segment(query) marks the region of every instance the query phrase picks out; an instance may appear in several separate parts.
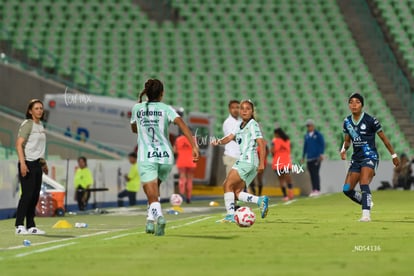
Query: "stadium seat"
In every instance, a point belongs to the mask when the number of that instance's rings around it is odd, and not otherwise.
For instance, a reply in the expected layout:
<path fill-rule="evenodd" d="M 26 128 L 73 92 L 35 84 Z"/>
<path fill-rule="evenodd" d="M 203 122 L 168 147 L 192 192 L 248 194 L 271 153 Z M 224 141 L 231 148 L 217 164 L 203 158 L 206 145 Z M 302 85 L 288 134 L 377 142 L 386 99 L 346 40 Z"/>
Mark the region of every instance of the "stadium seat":
<path fill-rule="evenodd" d="M 147 77 L 156 77 L 164 81 L 166 92 L 165 101 L 176 106 L 181 105 L 188 111 L 213 112 L 216 117 L 215 133 L 221 135 L 221 124 L 227 115 L 227 102 L 231 99 L 249 98 L 254 101 L 266 138 L 271 139 L 276 121 L 284 126 L 294 144 L 292 156 L 300 156 L 304 129 L 302 125 L 307 118 L 313 118 L 324 133 L 327 144 L 329 158 L 338 159 L 336 148 L 343 118 L 349 113 L 346 100 L 350 93 L 356 90 L 366 94 L 373 111 L 389 114 L 389 110 L 379 92 L 342 17 L 335 1 L 316 0 L 311 2 L 298 0 L 286 1 L 204 1 L 202 6 L 196 1 L 170 0 L 171 4 L 184 19 L 175 24 L 168 22 L 158 24 L 150 19 L 138 6 L 127 0 L 91 2 L 80 0 L 66 1 L 62 0 L 38 2 L 30 1 L 19 2 L 0 0 L 0 13 L 2 24 L 9 32 L 14 50 L 25 53 L 31 60 L 56 71 L 58 75 L 73 79 L 79 85 L 90 85 L 90 90 L 105 95 L 135 99 Z M 411 18 L 413 5 L 397 1 L 376 1 L 385 18 L 398 28 L 403 28 L 400 18 Z M 43 61 L 38 52 L 25 46 L 25 40 L 30 40 L 39 47 L 47 49 L 56 58 Z M 399 43 L 404 43 L 407 61 L 412 51 L 414 32 L 407 31 Z M 106 90 L 97 82 L 90 81 L 87 74 L 91 74 L 105 83 Z M 398 130 L 396 135 L 389 137 L 395 145 L 402 136 Z M 399 143 L 397 150 L 405 151 L 406 143 Z M 6 37 L 2 31 L 0 40 Z M 325 113 L 332 114 L 327 120 Z"/>

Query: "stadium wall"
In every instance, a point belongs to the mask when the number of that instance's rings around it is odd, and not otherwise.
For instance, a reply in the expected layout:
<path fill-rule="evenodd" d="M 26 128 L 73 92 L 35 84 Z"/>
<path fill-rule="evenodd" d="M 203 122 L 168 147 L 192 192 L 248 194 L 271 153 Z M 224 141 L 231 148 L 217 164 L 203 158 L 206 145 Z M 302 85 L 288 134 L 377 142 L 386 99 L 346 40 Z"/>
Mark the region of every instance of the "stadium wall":
<path fill-rule="evenodd" d="M 37 75 L 36 73 L 23 70 L 13 65 L 8 65 L 0 63 L 0 91 L 1 95 L 0 100 L 0 104 L 21 112 L 25 112 L 29 99 L 36 98 L 43 100 L 45 94 L 60 94 L 65 92 L 65 86 Z"/>
<path fill-rule="evenodd" d="M 95 184 L 95 188 L 108 188 L 109 191 L 96 193 L 96 201 L 100 207 L 116 206 L 119 180 L 118 179 L 118 168 L 123 174 L 128 172 L 130 164 L 126 161 L 94 160 L 90 159 L 87 164 L 94 176 Z M 0 219 L 11 217 L 14 213 L 18 200 L 18 195 L 17 168 L 15 159 L 6 161 L 0 161 Z M 343 161 L 324 161 L 321 170 L 321 193 L 333 193 L 342 192 L 343 182 L 346 174 L 347 164 Z M 49 162 L 49 176 L 56 180 L 64 186 L 66 183 L 66 174 L 68 165 L 68 201 L 69 211 L 76 211 L 74 197 L 73 177 L 77 164 L 76 160 L 70 160 L 69 163 L 65 160 L 53 160 Z M 377 190 L 381 185 L 381 181 L 387 181 L 391 182 L 392 177 L 393 165 L 391 161 L 381 161 L 375 177 L 371 185 L 371 190 Z M 310 191 L 310 184 L 308 172 L 293 175 L 294 185 L 300 188 L 303 195 L 307 195 Z M 175 168 L 167 182 L 161 185 L 161 196 L 165 201 L 174 191 L 174 181 L 173 174 L 177 172 Z M 266 171 L 265 180 L 265 187 L 274 187 L 278 186 L 276 174 L 268 167 Z M 142 203 L 145 202 L 146 197 L 141 188 L 137 196 L 137 200 Z M 217 197 L 222 197 L 222 189 L 215 189 Z M 92 195 L 90 203 L 95 199 Z M 210 196 L 213 194 L 207 194 L 204 196 Z M 221 183 L 211 183 L 221 185 Z"/>

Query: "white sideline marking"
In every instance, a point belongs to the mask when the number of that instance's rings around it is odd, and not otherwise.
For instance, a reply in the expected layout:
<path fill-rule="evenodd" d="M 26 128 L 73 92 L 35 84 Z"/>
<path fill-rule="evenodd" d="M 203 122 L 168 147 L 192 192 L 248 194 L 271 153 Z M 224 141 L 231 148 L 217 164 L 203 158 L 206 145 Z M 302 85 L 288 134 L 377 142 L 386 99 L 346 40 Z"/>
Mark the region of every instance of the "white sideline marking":
<path fill-rule="evenodd" d="M 204 217 L 200 219 L 193 221 L 188 222 L 181 225 L 173 226 L 166 228 L 169 229 L 175 229 L 190 225 L 206 220 L 211 218 L 214 216 L 210 216 L 208 217 Z M 145 234 L 145 232 L 140 232 L 136 233 L 127 233 L 114 236 L 105 238 L 102 240 L 111 240 L 120 238 L 125 237 L 130 235 L 134 235 Z M 183 220 L 187 220 L 185 219 L 200 217 L 198 216 L 194 216 L 196 217 L 192 217 L 181 219 Z"/>
<path fill-rule="evenodd" d="M 111 240 L 120 238 L 131 235 L 138 234 L 143 234 L 146 232 L 138 232 L 136 233 L 127 233 L 114 236 L 105 238 L 102 240 Z"/>
<path fill-rule="evenodd" d="M 197 223 L 208 219 L 213 218 L 213 216 L 210 216 L 206 217 L 193 221 L 180 225 L 168 227 L 171 229 L 175 229 L 183 227 Z"/>
<path fill-rule="evenodd" d="M 282 204 L 285 205 L 289 205 L 297 201 L 297 199 L 292 199 L 294 200 L 290 200 Z"/>
<path fill-rule="evenodd" d="M 74 237 L 61 239 L 44 242 L 31 244 L 33 245 L 31 246 L 35 246 L 49 244 L 58 242 L 63 241 L 67 241 L 82 238 L 90 237 L 94 236 L 99 235 L 110 233 L 112 232 L 126 230 L 124 229 L 117 229 L 119 230 L 111 231 L 103 231 L 95 233 L 87 234 L 82 235 Z M 14 247 L 4 248 L 7 250 L 18 249 L 26 247 L 24 245 L 20 245 L 18 246 L 12 246 Z M 25 237 L 27 237 L 26 235 Z"/>
<path fill-rule="evenodd" d="M 17 258 L 23 257 L 34 254 L 39 253 L 45 252 L 57 249 L 68 246 L 75 244 L 76 244 L 76 242 L 72 242 L 70 243 L 58 245 L 53 246 L 40 249 L 29 252 L 18 254 L 14 256 Z"/>

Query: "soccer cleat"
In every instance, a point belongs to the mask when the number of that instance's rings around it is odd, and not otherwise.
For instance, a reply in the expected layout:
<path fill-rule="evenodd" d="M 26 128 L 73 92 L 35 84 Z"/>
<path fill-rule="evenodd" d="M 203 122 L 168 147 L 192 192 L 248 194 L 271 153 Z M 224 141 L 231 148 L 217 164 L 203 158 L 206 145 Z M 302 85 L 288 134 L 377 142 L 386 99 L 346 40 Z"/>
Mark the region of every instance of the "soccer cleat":
<path fill-rule="evenodd" d="M 42 235 L 46 234 L 46 232 L 35 227 L 32 227 L 27 230 L 28 234 L 35 235 Z"/>
<path fill-rule="evenodd" d="M 158 217 L 157 222 L 157 227 L 155 232 L 155 236 L 163 236 L 165 233 L 166 221 L 164 217 L 163 216 L 159 216 L 161 217 Z"/>
<path fill-rule="evenodd" d="M 16 228 L 15 233 L 18 235 L 25 235 L 29 234 L 25 227 L 22 225 L 20 225 Z"/>
<path fill-rule="evenodd" d="M 289 200 L 293 200 L 294 196 L 294 192 L 293 189 L 288 189 L 288 198 Z"/>
<path fill-rule="evenodd" d="M 224 218 L 217 221 L 215 222 L 220 223 L 235 223 L 234 215 L 232 214 L 227 214 Z"/>
<path fill-rule="evenodd" d="M 267 196 L 263 196 L 259 198 L 258 205 L 261 212 L 261 218 L 265 218 L 267 216 L 268 210 L 268 206 L 269 198 Z"/>
<path fill-rule="evenodd" d="M 155 228 L 154 221 L 152 220 L 147 220 L 146 225 L 145 232 L 149 234 L 154 234 L 155 230 Z"/>
<path fill-rule="evenodd" d="M 371 220 L 372 219 L 368 216 L 365 216 L 361 217 L 362 218 L 358 221 L 361 222 L 370 222 Z"/>
<path fill-rule="evenodd" d="M 284 202 L 285 202 L 289 201 L 289 197 L 285 196 L 287 197 L 283 197 L 282 200 Z"/>

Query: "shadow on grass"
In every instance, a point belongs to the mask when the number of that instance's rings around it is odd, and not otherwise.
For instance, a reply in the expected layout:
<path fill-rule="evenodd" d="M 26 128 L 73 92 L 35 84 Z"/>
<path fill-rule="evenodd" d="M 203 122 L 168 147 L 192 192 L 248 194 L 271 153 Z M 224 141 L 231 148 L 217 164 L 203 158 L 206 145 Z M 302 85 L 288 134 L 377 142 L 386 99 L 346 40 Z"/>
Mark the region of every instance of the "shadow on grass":
<path fill-rule="evenodd" d="M 226 236 L 208 235 L 188 235 L 180 234 L 170 235 L 170 234 L 167 236 L 171 237 L 188 238 L 206 239 L 221 240 L 230 240 L 235 238 L 237 236 Z"/>

